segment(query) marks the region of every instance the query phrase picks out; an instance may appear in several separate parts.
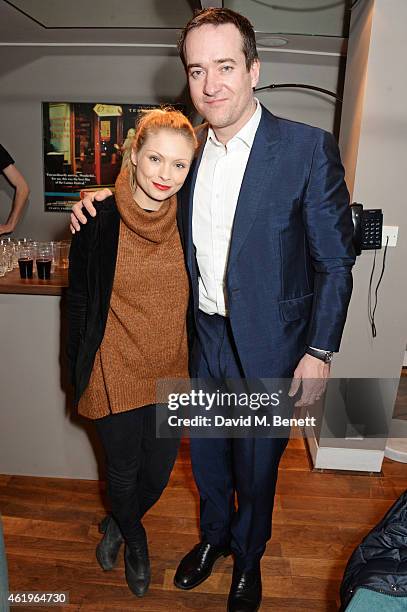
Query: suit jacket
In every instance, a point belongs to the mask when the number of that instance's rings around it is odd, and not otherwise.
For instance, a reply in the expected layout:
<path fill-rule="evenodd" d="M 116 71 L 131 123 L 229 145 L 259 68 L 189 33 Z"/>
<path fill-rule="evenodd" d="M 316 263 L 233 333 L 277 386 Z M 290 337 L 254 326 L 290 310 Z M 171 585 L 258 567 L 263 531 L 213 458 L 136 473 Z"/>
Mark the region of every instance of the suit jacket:
<path fill-rule="evenodd" d="M 237 349 L 246 377 L 290 377 L 308 345 L 331 351 L 338 351 L 352 289 L 351 269 L 355 260 L 352 239 L 353 228 L 348 194 L 338 148 L 334 137 L 321 129 L 275 117 L 263 107 L 261 120 L 254 140 L 241 187 L 234 220 L 225 282 L 230 320 Z M 179 196 L 178 221 L 191 283 L 190 315 L 196 319 L 198 308 L 198 272 L 192 238 L 192 209 L 194 188 L 203 147 Z"/>

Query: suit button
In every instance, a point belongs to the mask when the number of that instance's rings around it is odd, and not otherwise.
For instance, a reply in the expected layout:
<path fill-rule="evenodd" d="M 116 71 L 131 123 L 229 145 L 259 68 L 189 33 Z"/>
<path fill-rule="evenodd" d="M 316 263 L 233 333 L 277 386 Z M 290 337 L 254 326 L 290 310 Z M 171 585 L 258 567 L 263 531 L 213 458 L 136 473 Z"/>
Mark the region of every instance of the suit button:
<path fill-rule="evenodd" d="M 231 290 L 232 294 L 236 294 L 240 292 L 240 289 L 238 288 L 234 288 Z"/>

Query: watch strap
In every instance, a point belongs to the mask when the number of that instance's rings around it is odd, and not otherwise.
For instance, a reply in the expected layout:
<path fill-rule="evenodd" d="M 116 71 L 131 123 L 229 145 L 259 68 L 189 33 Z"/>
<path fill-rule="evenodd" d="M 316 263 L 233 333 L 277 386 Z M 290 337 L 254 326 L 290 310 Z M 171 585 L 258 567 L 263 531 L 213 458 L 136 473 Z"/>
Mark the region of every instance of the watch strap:
<path fill-rule="evenodd" d="M 314 349 L 316 348 L 307 347 L 306 353 L 310 355 L 319 359 L 325 363 L 330 363 L 332 360 L 333 354 L 334 353 L 330 351 L 320 350 Z"/>

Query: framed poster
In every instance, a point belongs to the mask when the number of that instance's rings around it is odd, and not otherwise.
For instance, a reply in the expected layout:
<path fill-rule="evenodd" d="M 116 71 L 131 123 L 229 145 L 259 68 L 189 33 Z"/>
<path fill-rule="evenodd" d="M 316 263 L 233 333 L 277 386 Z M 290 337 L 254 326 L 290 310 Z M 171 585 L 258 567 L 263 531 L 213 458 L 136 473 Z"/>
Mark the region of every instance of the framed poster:
<path fill-rule="evenodd" d="M 123 144 L 130 130 L 134 130 L 141 109 L 157 108 L 161 105 L 145 104 L 130 104 L 59 102 L 42 102 L 43 124 L 44 201 L 45 212 L 69 212 L 73 204 L 79 200 L 83 191 L 113 186 L 121 168 Z M 180 105 L 173 105 L 180 110 L 185 109 Z"/>

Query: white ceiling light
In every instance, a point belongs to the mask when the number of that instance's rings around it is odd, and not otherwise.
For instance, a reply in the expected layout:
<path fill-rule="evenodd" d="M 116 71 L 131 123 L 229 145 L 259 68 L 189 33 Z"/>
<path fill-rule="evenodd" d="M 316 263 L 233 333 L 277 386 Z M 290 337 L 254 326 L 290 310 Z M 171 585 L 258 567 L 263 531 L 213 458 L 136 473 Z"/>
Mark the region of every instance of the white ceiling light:
<path fill-rule="evenodd" d="M 263 35 L 257 35 L 256 38 L 257 43 L 261 46 L 270 47 L 281 47 L 287 45 L 289 42 L 289 40 L 285 38 L 277 36 Z"/>

